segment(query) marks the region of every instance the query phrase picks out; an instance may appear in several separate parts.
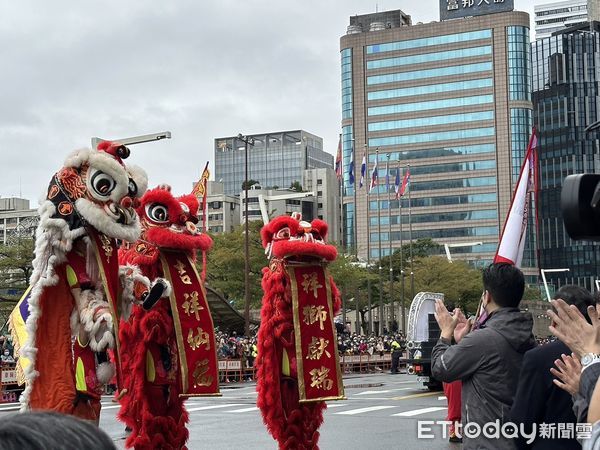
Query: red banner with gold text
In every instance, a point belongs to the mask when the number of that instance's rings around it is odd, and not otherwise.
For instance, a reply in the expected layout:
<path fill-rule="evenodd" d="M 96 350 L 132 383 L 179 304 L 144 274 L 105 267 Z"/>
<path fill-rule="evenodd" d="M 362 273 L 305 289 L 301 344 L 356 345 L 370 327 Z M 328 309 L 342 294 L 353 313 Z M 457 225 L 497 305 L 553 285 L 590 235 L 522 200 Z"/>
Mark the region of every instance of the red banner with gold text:
<path fill-rule="evenodd" d="M 286 268 L 291 281 L 294 328 L 300 402 L 308 402 L 344 399 L 344 393 L 337 346 L 337 338 L 334 322 L 331 288 L 328 274 L 322 265 L 291 265 Z"/>
<path fill-rule="evenodd" d="M 213 322 L 207 301 L 205 291 L 194 264 L 184 252 L 162 250 L 160 255 L 164 275 L 172 285 L 172 291 L 170 297 L 170 302 L 176 334 L 181 376 L 182 397 L 204 396 L 219 395 L 218 364 Z"/>

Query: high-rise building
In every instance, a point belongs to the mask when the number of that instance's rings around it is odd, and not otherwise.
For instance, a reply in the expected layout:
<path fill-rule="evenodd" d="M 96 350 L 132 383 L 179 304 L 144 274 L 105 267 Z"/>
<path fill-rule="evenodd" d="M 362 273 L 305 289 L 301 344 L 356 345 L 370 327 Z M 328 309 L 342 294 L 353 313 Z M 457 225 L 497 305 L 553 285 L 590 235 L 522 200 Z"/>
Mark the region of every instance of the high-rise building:
<path fill-rule="evenodd" d="M 522 12 L 505 12 L 424 24 L 410 25 L 410 17 L 398 10 L 395 15 L 409 19 L 388 20 L 390 12 L 353 17 L 347 34 L 341 37 L 342 119 L 342 140 L 344 171 L 344 242 L 350 248 L 357 246 L 358 256 L 376 258 L 386 255 L 410 239 L 431 238 L 441 244 L 453 244 L 452 256 L 480 266 L 489 263 L 493 258 L 527 146 L 532 124 L 531 111 L 529 49 L 529 14 Z M 388 155 L 392 183 L 399 166 L 403 174 L 410 168 L 410 196 L 404 196 L 400 210 L 398 199 L 388 202 L 385 180 Z M 379 185 L 369 195 L 365 186 L 358 188 L 362 157 L 367 157 L 370 175 L 378 156 Z M 348 167 L 353 156 L 356 184 L 349 185 Z M 528 250 L 524 258 L 524 266 L 535 266 L 534 252 Z M 412 233 L 409 227 L 409 202 Z"/>
<path fill-rule="evenodd" d="M 540 184 L 539 203 L 539 223 L 540 269 L 569 269 L 568 272 L 550 272 L 545 275 L 555 287 L 569 283 L 577 284 L 596 291 L 595 281 L 600 265 L 600 247 L 598 243 L 571 240 L 565 230 L 560 209 L 560 202 L 562 183 L 567 175 L 578 173 L 600 173 L 599 144 L 600 133 L 596 131 L 586 133 L 585 128 L 600 119 L 598 100 L 600 93 L 600 41 L 599 24 L 595 22 L 591 33 L 589 24 L 582 25 L 580 29 L 570 29 L 560 34 L 537 40 L 531 44 L 533 75 L 533 89 L 534 121 L 539 133 Z"/>
<path fill-rule="evenodd" d="M 254 145 L 250 146 L 248 152 L 248 162 L 249 180 L 256 180 L 262 188 L 287 189 L 295 182 L 302 184 L 304 170 L 318 168 L 333 168 L 333 155 L 323 150 L 323 142 L 322 138 L 302 130 L 275 132 L 251 135 L 247 136 L 254 139 Z M 235 136 L 215 139 L 214 153 L 215 157 L 215 180 L 224 182 L 224 195 L 238 195 L 242 189 L 242 185 L 245 179 L 245 144 Z"/>
<path fill-rule="evenodd" d="M 593 20 L 600 20 L 598 17 L 598 0 L 567 0 L 565 1 L 547 3 L 534 6 L 536 39 L 542 39 L 548 37 L 553 33 L 560 31 L 572 26 L 587 22 L 591 16 Z"/>

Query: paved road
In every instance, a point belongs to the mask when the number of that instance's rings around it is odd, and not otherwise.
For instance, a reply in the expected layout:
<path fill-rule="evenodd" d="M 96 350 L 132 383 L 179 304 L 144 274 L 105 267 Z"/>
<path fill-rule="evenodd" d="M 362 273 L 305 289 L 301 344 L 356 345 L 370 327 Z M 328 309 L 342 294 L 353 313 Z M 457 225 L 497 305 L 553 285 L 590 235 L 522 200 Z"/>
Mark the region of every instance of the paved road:
<path fill-rule="evenodd" d="M 441 438 L 441 429 L 434 428 L 436 439 L 417 439 L 417 420 L 444 420 L 446 413 L 446 401 L 441 392 L 433 393 L 423 389 L 416 381 L 416 377 L 407 375 L 375 374 L 377 375 L 349 376 L 344 378 L 347 400 L 329 402 L 321 432 L 320 446 L 323 450 L 344 448 L 349 449 L 459 449 L 461 445 L 451 444 Z M 217 398 L 198 398 L 188 400 L 187 405 L 190 416 L 190 440 L 188 444 L 191 450 L 199 449 L 226 450 L 241 447 L 245 449 L 277 449 L 276 443 L 266 431 L 259 412 L 255 405 L 256 395 L 254 383 L 222 386 L 223 397 Z M 119 448 L 123 448 L 125 437 L 124 426 L 115 418 L 119 406 L 106 397 L 102 401 L 101 427 L 111 436 Z M 0 418 L 16 410 L 16 405 L 2 404 L 0 408 Z"/>

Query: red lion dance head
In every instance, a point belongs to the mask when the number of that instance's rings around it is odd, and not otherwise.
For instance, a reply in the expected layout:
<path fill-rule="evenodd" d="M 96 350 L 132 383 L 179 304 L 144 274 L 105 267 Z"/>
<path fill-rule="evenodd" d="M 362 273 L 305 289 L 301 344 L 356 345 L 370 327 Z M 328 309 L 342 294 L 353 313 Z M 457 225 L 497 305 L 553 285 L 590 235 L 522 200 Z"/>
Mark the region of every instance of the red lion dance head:
<path fill-rule="evenodd" d="M 301 341 L 294 328 L 292 283 L 290 267 L 300 266 L 320 271 L 324 285 L 328 283 L 333 301 L 332 309 L 329 313 L 337 314 L 340 308 L 339 291 L 323 267 L 336 259 L 337 253 L 335 246 L 326 243 L 328 225 L 323 220 L 303 221 L 300 214 L 295 213 L 291 216 L 281 216 L 264 226 L 261 232 L 263 246 L 270 261 L 269 266 L 263 269 L 262 287 L 264 292 L 261 313 L 261 324 L 258 334 L 258 354 L 257 358 L 258 376 L 257 388 L 258 392 L 257 404 L 261 410 L 264 422 L 269 431 L 278 442 L 281 449 L 318 449 L 319 428 L 323 420 L 323 412 L 326 406 L 324 401 L 300 402 L 299 379 L 303 376 L 300 369 L 302 361 L 298 361 L 296 343 Z M 337 339 L 333 329 L 330 356 L 337 362 Z"/>
<path fill-rule="evenodd" d="M 199 202 L 195 195 L 189 194 L 178 197 L 173 196 L 169 185 L 161 185 L 156 188 L 147 191 L 141 199 L 140 203 L 136 210 L 140 218 L 141 230 L 141 238 L 135 245 L 134 253 L 128 250 L 128 262 L 134 264 L 150 264 L 157 261 L 159 248 L 184 250 L 192 253 L 191 257 L 195 259 L 195 250 L 208 251 L 212 246 L 212 239 L 197 227 Z"/>

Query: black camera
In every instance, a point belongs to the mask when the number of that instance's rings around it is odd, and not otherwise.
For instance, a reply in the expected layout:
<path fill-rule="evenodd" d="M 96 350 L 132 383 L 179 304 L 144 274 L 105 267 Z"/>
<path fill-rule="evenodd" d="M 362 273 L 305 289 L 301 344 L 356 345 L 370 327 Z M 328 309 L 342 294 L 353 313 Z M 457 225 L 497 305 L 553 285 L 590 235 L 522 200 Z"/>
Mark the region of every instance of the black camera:
<path fill-rule="evenodd" d="M 564 180 L 561 195 L 561 209 L 566 230 L 570 237 L 575 240 L 581 240 L 600 241 L 600 174 L 579 174 L 567 176 Z"/>

